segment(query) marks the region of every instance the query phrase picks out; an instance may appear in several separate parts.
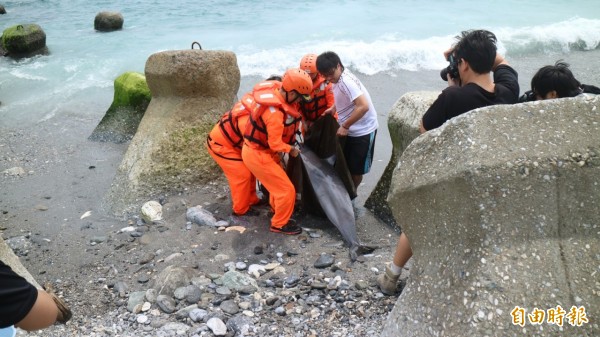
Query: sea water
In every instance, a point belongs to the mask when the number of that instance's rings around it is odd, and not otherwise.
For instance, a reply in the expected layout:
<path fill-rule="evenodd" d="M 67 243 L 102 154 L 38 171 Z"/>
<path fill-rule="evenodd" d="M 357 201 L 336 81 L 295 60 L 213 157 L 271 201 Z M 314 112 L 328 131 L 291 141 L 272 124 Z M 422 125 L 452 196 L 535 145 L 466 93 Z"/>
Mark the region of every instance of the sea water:
<path fill-rule="evenodd" d="M 17 24 L 36 23 L 46 32 L 49 54 L 18 60 L 0 56 L 0 126 L 17 127 L 38 123 L 59 116 L 96 116 L 100 119 L 112 101 L 114 79 L 126 71 L 144 72 L 145 62 L 151 54 L 166 50 L 189 49 L 195 40 L 203 49 L 235 51 L 242 79 L 280 74 L 287 68 L 296 66 L 304 54 L 334 50 L 352 71 L 368 76 L 382 74 L 411 77 L 408 81 L 418 81 L 422 72 L 442 69 L 447 65 L 441 54 L 462 30 L 481 28 L 493 31 L 499 39 L 499 51 L 511 60 L 546 58 L 553 55 L 580 55 L 579 61 L 600 50 L 600 6 L 596 0 L 564 1 L 540 0 L 521 1 L 441 0 L 437 1 L 409 0 L 316 1 L 178 0 L 118 1 L 114 0 L 30 0 L 26 1 L 2 1 L 8 14 L 0 15 L 0 30 Z M 107 33 L 96 32 L 93 27 L 95 15 L 104 10 L 121 12 L 124 18 L 123 30 Z"/>

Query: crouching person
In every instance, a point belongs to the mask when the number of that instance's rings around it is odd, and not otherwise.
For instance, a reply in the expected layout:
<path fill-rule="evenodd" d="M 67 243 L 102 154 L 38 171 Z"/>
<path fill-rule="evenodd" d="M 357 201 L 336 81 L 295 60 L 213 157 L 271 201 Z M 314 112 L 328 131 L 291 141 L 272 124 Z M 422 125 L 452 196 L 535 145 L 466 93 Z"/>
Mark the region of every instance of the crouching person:
<path fill-rule="evenodd" d="M 244 133 L 244 144 L 242 150 L 242 158 L 245 165 L 266 188 L 270 193 L 269 202 L 274 213 L 270 222 L 270 231 L 291 235 L 301 234 L 302 230 L 291 217 L 294 207 L 296 196 L 295 188 L 281 165 L 280 155 L 288 153 L 293 157 L 299 156 L 300 150 L 294 146 L 302 117 L 298 109 L 298 101 L 303 100 L 310 100 L 310 94 L 312 90 L 312 80 L 306 72 L 300 69 L 288 69 L 283 76 L 281 87 L 267 88 L 263 90 L 254 90 L 253 95 L 255 104 L 251 111 L 249 120 Z"/>

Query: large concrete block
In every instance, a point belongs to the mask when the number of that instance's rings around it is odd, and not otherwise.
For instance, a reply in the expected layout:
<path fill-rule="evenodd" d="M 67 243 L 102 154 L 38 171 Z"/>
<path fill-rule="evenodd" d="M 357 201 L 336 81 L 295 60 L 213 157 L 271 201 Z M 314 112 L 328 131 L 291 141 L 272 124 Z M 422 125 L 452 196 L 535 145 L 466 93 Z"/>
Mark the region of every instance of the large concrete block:
<path fill-rule="evenodd" d="M 419 126 L 423 115 L 439 95 L 439 92 L 421 91 L 423 92 L 409 92 L 402 96 L 394 105 L 388 115 L 388 119 L 387 124 L 392 144 L 392 155 L 386 168 L 376 186 L 365 203 L 365 206 L 381 219 L 391 225 L 397 225 L 387 202 L 387 197 L 389 193 L 391 178 L 400 157 L 403 152 L 414 139 L 420 135 L 419 130 Z"/>
<path fill-rule="evenodd" d="M 396 219 L 400 219 L 413 247 L 413 265 L 407 285 L 391 313 L 381 336 L 598 336 L 600 311 L 600 191 L 600 98 L 571 98 L 479 109 L 453 119 L 440 128 L 418 137 L 405 151 L 394 174 L 388 200 Z M 561 327 L 554 323 L 550 315 L 560 307 L 565 311 Z M 528 317 L 537 309 L 545 315 L 540 325 Z M 584 310 L 588 322 L 569 321 L 569 317 L 581 318 Z M 515 324 L 522 316 L 524 325 Z M 576 316 L 569 316 L 573 308 Z"/>
<path fill-rule="evenodd" d="M 122 161 L 108 196 L 110 207 L 118 213 L 128 207 L 147 200 L 150 196 L 160 193 L 170 192 L 184 187 L 192 188 L 215 178 L 220 172 L 207 152 L 205 146 L 207 135 L 222 114 L 233 106 L 240 83 L 240 74 L 235 54 L 227 51 L 182 50 L 160 52 L 150 56 L 146 63 L 145 74 L 147 83 L 152 95 L 152 99 L 145 113 Z"/>

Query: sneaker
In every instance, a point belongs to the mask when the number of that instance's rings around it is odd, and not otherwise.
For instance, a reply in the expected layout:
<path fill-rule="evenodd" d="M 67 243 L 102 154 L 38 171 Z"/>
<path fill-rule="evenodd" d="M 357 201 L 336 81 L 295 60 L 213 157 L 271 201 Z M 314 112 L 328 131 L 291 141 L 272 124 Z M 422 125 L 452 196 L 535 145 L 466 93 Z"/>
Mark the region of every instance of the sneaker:
<path fill-rule="evenodd" d="M 270 231 L 272 232 L 285 234 L 290 235 L 297 235 L 301 233 L 302 233 L 302 228 L 296 224 L 295 220 L 290 219 L 286 225 L 280 228 L 275 227 L 271 225 L 270 227 Z"/>
<path fill-rule="evenodd" d="M 377 283 L 382 292 L 383 293 L 390 296 L 395 295 L 397 291 L 397 283 L 400 275 L 394 275 L 389 267 L 390 266 L 386 266 L 385 273 L 377 277 Z"/>
<path fill-rule="evenodd" d="M 244 214 L 240 214 L 233 212 L 232 213 L 233 215 L 238 216 L 259 216 L 260 214 L 260 212 L 252 208 L 249 208 Z"/>

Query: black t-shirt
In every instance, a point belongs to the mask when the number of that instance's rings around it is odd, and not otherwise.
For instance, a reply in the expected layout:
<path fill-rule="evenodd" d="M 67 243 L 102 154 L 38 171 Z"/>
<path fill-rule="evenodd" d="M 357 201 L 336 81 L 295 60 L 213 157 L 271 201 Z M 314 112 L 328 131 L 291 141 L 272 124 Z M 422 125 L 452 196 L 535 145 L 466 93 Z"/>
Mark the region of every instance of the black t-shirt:
<path fill-rule="evenodd" d="M 38 292 L 37 288 L 28 282 L 22 277 L 17 274 L 7 265 L 0 261 L 0 328 L 4 328 L 16 324 L 25 318 L 37 300 Z"/>
<path fill-rule="evenodd" d="M 516 71 L 508 65 L 499 65 L 494 72 L 494 80 L 495 86 L 494 93 L 489 92 L 474 83 L 469 83 L 461 87 L 455 86 L 445 88 L 424 115 L 422 120 L 423 126 L 426 130 L 434 129 L 444 124 L 447 120 L 477 108 L 499 104 L 513 104 L 518 102 L 519 92 L 518 76 Z"/>

